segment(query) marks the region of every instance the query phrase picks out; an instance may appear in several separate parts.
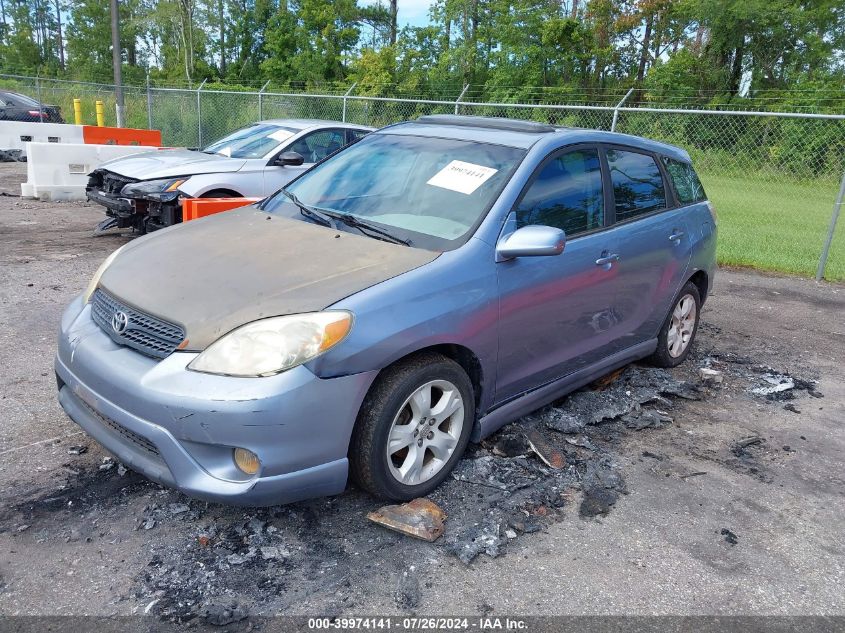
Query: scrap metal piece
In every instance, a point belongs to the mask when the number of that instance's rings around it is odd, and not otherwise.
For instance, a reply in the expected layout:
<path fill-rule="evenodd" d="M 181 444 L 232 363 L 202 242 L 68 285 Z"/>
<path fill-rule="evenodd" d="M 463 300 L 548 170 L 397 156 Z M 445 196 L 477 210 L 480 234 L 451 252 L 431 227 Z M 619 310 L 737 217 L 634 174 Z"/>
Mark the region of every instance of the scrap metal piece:
<path fill-rule="evenodd" d="M 479 555 L 483 553 L 492 558 L 496 558 L 501 555 L 508 541 L 508 537 L 504 535 L 498 519 L 492 517 L 488 517 L 482 521 L 466 527 L 457 534 L 447 537 L 446 550 L 464 563 L 468 565 Z"/>
<path fill-rule="evenodd" d="M 529 429 L 525 431 L 525 436 L 531 448 L 548 467 L 558 470 L 564 468 L 566 464 L 566 460 L 563 453 L 550 444 L 544 436 L 536 429 Z"/>
<path fill-rule="evenodd" d="M 95 236 L 99 236 L 103 235 L 112 228 L 116 227 L 118 223 L 118 219 L 115 217 L 108 216 L 97 225 L 94 230 L 93 235 Z"/>
<path fill-rule="evenodd" d="M 796 387 L 795 381 L 790 375 L 783 374 L 768 373 L 762 376 L 762 381 L 767 384 L 764 386 L 750 389 L 753 394 L 768 396 L 791 390 Z"/>
<path fill-rule="evenodd" d="M 707 367 L 699 368 L 699 377 L 704 384 L 715 385 L 721 385 L 723 382 L 723 372 Z"/>
<path fill-rule="evenodd" d="M 598 391 L 604 390 L 619 378 L 627 368 L 627 366 L 625 367 L 619 368 L 599 378 L 591 383 L 590 388 L 591 390 Z"/>
<path fill-rule="evenodd" d="M 425 498 L 418 498 L 404 504 L 385 506 L 367 514 L 367 518 L 372 521 L 395 531 L 415 537 L 432 543 L 443 534 L 446 515 L 438 505 Z"/>
<path fill-rule="evenodd" d="M 766 440 L 762 437 L 757 435 L 742 438 L 734 442 L 731 448 L 731 452 L 736 456 L 741 458 L 744 457 L 748 457 L 752 454 L 748 449 L 751 447 L 760 446 L 764 444 Z"/>

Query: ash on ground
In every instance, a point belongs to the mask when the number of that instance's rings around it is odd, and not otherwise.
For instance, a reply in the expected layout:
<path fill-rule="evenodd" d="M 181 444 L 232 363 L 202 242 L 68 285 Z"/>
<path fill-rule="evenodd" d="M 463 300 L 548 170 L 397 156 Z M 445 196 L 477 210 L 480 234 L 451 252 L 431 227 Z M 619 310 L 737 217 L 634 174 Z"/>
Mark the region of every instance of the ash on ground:
<path fill-rule="evenodd" d="M 431 545 L 420 546 L 416 540 L 369 523 L 363 518 L 378 502 L 354 490 L 336 498 L 255 511 L 246 520 L 242 510 L 214 507 L 199 521 L 204 527 L 181 552 L 173 548 L 157 558 L 140 580 L 137 600 L 158 600 L 149 609 L 164 618 L 184 621 L 207 614 L 209 604 L 227 604 L 262 612 L 301 600 L 301 577 L 318 578 L 323 587 L 337 590 L 339 612 L 354 605 L 359 575 L 378 571 L 394 579 L 390 600 L 400 608 L 413 611 L 425 589 L 416 582 L 418 574 L 440 551 L 469 565 L 478 556 L 500 557 L 514 539 L 545 529 L 550 523 L 564 519 L 564 506 L 577 503 L 579 516 L 590 519 L 608 514 L 627 487 L 611 446 L 629 433 L 671 425 L 678 401 L 706 397 L 707 387 L 674 378 L 669 371 L 631 365 L 608 383 L 576 392 L 561 401 L 506 427 L 471 449 L 446 482 L 429 497 L 447 513 L 445 535 Z M 541 433 L 543 450 L 561 453 L 564 467 L 555 469 L 536 453 L 526 436 Z M 380 563 L 370 559 L 378 551 Z M 256 592 L 251 579 L 258 578 Z"/>
<path fill-rule="evenodd" d="M 132 596 L 139 612 L 182 623 L 234 624 L 254 614 L 271 615 L 306 606 L 313 595 L 332 596 L 333 610 L 341 614 L 382 594 L 385 605 L 411 612 L 424 602 L 426 587 L 418 580 L 452 556 L 469 565 L 479 556 L 497 557 L 507 552 L 509 544 L 563 519 L 601 520 L 628 491 L 618 457 L 630 434 L 654 433 L 683 420 L 687 401 L 722 398 L 727 391 L 779 407 L 785 401 L 798 413 L 797 396 L 822 397 L 812 380 L 803 380 L 735 355 L 699 352 L 682 367 L 669 371 L 634 364 L 508 426 L 471 448 L 447 481 L 429 497 L 447 513 L 445 534 L 431 545 L 368 522 L 367 513 L 381 506 L 381 502 L 353 489 L 340 496 L 273 508 L 247 510 L 196 501 L 118 468 L 95 465 L 91 471 L 75 471 L 64 487 L 9 509 L 0 524 L 23 525 L 45 539 L 62 538 L 91 542 L 110 537 L 107 530 L 93 529 L 87 534 L 66 533 L 65 517 L 84 511 L 102 524 L 134 507 L 136 528 L 149 542 L 148 565 L 138 573 Z M 761 457 L 774 450 L 763 437 L 738 437 L 718 450 L 703 451 L 695 457 L 719 462 L 763 481 L 771 481 Z M 641 454 L 659 463 L 661 456 L 645 451 Z M 86 451 L 73 451 L 68 454 L 84 460 Z M 696 471 L 682 477 L 706 474 Z"/>

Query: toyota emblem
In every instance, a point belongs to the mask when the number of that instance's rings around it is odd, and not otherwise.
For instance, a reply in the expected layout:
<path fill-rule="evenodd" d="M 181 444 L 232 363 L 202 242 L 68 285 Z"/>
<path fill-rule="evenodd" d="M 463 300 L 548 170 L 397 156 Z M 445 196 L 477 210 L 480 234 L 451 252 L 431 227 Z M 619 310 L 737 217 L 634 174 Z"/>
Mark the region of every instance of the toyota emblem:
<path fill-rule="evenodd" d="M 114 332 L 118 334 L 122 334 L 126 329 L 128 325 L 128 318 L 126 314 L 122 311 L 118 311 L 113 314 L 111 321 L 111 325 Z"/>

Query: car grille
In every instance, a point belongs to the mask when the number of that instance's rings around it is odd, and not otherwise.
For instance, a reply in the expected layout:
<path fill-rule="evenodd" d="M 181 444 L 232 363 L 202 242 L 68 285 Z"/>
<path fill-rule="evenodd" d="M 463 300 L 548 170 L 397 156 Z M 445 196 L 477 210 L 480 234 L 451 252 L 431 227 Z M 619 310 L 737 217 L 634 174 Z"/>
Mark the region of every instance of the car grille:
<path fill-rule="evenodd" d="M 106 427 L 144 452 L 157 459 L 161 460 L 160 452 L 154 444 L 146 438 L 128 429 L 111 419 L 103 415 L 94 409 L 83 400 L 79 399 L 86 409 Z"/>
<path fill-rule="evenodd" d="M 122 303 L 101 289 L 97 289 L 94 294 L 92 304 L 92 316 L 94 321 L 116 342 L 133 348 L 146 355 L 156 358 L 164 358 L 174 352 L 185 337 L 185 332 L 182 327 L 136 310 Z M 124 314 L 125 320 L 115 315 Z M 118 328 L 114 327 L 113 323 L 118 323 Z"/>
<path fill-rule="evenodd" d="M 125 185 L 133 182 L 137 182 L 137 179 L 129 178 L 110 172 L 103 172 L 103 176 L 101 190 L 107 194 L 119 195 Z"/>

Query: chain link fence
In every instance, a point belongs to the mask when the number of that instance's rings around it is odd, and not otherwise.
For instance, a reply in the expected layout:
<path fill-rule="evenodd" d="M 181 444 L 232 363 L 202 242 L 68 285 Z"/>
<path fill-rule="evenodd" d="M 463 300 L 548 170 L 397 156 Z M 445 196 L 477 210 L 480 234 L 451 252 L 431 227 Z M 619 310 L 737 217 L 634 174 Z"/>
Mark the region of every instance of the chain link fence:
<path fill-rule="evenodd" d="M 613 105 L 594 105 L 543 100 L 537 103 L 480 102 L 481 93 L 467 88 L 453 99 L 365 96 L 355 93 L 355 85 L 318 94 L 266 90 L 267 84 L 260 90 L 226 89 L 204 85 L 191 89 L 145 86 L 124 88 L 126 126 L 161 129 L 165 145 L 200 148 L 237 129 L 264 118 L 309 118 L 352 122 L 378 127 L 428 114 L 446 113 L 513 118 L 546 122 L 559 126 L 609 130 L 660 140 L 685 148 L 691 155 L 708 194 L 720 217 L 719 262 L 725 265 L 750 266 L 763 269 L 845 280 L 845 231 L 840 224 L 834 235 L 834 220 L 841 202 L 840 187 L 845 171 L 845 115 L 664 108 L 650 101 L 646 105 L 626 104 L 630 92 Z M 46 104 L 59 105 L 66 120 L 73 120 L 73 98 L 82 99 L 84 123 L 94 124 L 94 101 L 104 101 L 107 126 L 116 124 L 113 85 L 5 75 L 0 75 L 0 88 L 23 92 Z"/>

